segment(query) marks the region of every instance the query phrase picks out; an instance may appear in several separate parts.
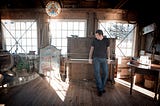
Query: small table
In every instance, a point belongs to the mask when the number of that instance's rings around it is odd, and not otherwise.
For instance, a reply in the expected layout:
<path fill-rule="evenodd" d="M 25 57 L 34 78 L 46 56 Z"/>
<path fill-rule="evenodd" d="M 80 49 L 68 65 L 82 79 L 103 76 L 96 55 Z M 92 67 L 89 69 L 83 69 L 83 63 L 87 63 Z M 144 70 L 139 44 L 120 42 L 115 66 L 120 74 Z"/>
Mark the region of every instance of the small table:
<path fill-rule="evenodd" d="M 141 63 L 135 62 L 131 61 L 133 62 L 126 63 L 130 66 L 131 70 L 131 80 L 130 93 L 132 96 L 133 79 L 133 77 L 135 73 L 147 75 L 151 75 L 155 76 L 156 80 L 155 79 L 156 85 L 154 93 L 155 91 L 155 97 L 153 98 L 157 100 L 157 94 L 159 94 L 160 96 L 160 65 L 153 64 L 149 65 L 139 64 Z M 159 95 L 158 102 L 160 102 L 160 97 Z"/>

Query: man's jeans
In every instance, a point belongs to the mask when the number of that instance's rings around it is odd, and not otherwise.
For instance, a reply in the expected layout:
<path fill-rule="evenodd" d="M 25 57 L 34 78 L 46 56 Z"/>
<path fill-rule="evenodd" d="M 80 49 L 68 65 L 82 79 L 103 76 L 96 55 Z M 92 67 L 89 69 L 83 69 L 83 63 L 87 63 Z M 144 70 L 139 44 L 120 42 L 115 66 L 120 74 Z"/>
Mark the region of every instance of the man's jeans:
<path fill-rule="evenodd" d="M 107 59 L 105 58 L 100 58 L 94 57 L 96 58 L 93 58 L 94 72 L 95 77 L 96 81 L 96 84 L 98 91 L 103 91 L 105 87 L 108 75 L 108 68 Z M 100 70 L 100 69 L 102 69 L 102 74 Z"/>

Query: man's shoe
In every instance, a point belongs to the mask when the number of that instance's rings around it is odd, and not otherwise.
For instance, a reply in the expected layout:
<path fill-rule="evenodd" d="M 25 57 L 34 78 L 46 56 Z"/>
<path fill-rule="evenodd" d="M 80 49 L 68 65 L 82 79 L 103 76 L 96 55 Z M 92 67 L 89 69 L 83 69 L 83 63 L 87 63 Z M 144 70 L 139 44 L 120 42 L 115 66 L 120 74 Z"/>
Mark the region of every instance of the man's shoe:
<path fill-rule="evenodd" d="M 105 93 L 106 91 L 107 90 L 103 90 L 102 93 Z"/>
<path fill-rule="evenodd" d="M 99 91 L 98 94 L 98 96 L 102 96 L 102 91 Z"/>

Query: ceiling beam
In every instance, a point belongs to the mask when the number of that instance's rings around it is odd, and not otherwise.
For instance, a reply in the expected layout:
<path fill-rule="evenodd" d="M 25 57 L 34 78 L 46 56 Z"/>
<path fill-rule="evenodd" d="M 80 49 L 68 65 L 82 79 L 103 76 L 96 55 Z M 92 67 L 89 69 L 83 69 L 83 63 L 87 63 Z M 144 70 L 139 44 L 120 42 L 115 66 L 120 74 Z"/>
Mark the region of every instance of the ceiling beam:
<path fill-rule="evenodd" d="M 57 0 L 59 3 L 61 8 L 62 8 L 62 4 L 63 5 L 61 0 Z"/>
<path fill-rule="evenodd" d="M 44 8 L 45 8 L 45 5 L 44 0 L 40 0 L 41 7 Z"/>
<path fill-rule="evenodd" d="M 128 2 L 128 0 L 120 0 L 120 2 L 113 8 L 116 9 L 120 9 L 124 4 Z"/>

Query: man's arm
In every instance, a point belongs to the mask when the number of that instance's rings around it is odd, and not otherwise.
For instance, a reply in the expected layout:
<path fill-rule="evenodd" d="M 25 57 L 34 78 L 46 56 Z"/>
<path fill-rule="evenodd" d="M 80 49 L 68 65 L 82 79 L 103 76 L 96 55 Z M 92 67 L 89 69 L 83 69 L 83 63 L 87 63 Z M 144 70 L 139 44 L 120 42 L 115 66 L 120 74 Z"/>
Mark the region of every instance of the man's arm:
<path fill-rule="evenodd" d="M 107 56 L 109 60 L 110 58 L 110 47 L 108 45 L 107 49 L 107 53 L 108 55 Z"/>
<path fill-rule="evenodd" d="M 94 48 L 95 47 L 91 46 L 89 54 L 89 63 L 92 64 L 92 57 L 94 49 Z"/>
<path fill-rule="evenodd" d="M 107 53 L 108 55 L 107 54 L 108 60 L 108 64 L 110 64 L 110 47 L 108 45 L 107 49 Z"/>

